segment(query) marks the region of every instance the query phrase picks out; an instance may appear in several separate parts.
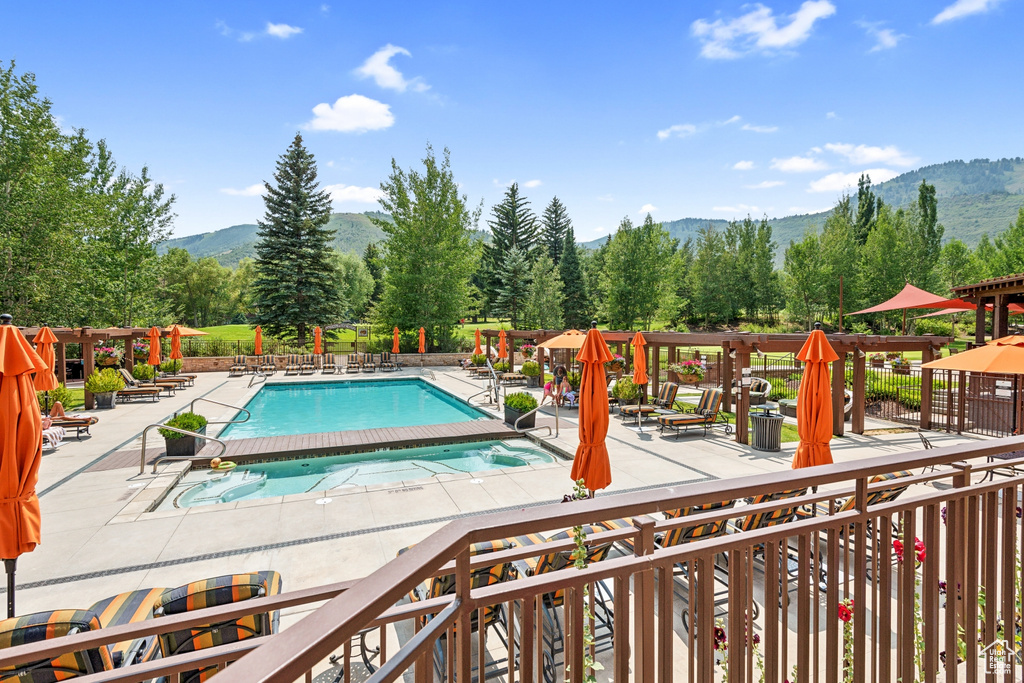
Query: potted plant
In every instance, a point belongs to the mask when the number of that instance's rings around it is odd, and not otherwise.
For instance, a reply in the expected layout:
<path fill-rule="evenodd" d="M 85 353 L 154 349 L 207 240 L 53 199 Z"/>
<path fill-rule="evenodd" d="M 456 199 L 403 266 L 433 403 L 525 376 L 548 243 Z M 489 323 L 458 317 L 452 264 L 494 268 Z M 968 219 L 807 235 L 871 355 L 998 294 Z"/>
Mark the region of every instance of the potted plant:
<path fill-rule="evenodd" d="M 521 368 L 521 373 L 527 377 L 527 386 L 535 388 L 539 387 L 541 370 L 539 364 L 533 360 L 524 362 Z"/>
<path fill-rule="evenodd" d="M 605 362 L 605 367 L 606 371 L 617 373 L 623 371 L 625 368 L 625 359 L 619 354 L 614 354 L 613 360 Z"/>
<path fill-rule="evenodd" d="M 869 362 L 872 367 L 883 367 L 886 359 L 886 355 L 882 353 L 873 353 L 869 355 Z"/>
<path fill-rule="evenodd" d="M 192 456 L 201 448 L 203 439 L 162 428 L 158 430 L 165 440 L 167 456 Z M 201 415 L 191 412 L 185 412 L 175 415 L 172 419 L 165 423 L 166 426 L 201 434 L 205 434 L 206 427 L 208 422 L 206 418 Z"/>
<path fill-rule="evenodd" d="M 120 355 L 116 349 L 112 347 L 97 347 L 94 352 L 96 364 L 102 366 L 114 366 L 120 361 Z"/>
<path fill-rule="evenodd" d="M 111 368 L 96 370 L 86 379 L 85 389 L 93 394 L 96 400 L 96 407 L 102 409 L 111 409 L 115 407 L 116 393 L 125 387 L 124 381 L 118 372 Z"/>
<path fill-rule="evenodd" d="M 525 359 L 532 359 L 535 354 L 535 346 L 530 344 L 524 344 L 519 350 L 522 355 Z"/>
<path fill-rule="evenodd" d="M 135 341 L 132 348 L 134 359 L 144 361 L 148 359 L 149 353 L 149 344 L 145 341 Z"/>
<path fill-rule="evenodd" d="M 508 372 L 510 366 L 508 362 L 504 360 L 494 363 L 493 367 L 496 372 L 501 373 Z"/>
<path fill-rule="evenodd" d="M 155 367 L 142 363 L 134 364 L 132 371 L 132 376 L 136 379 L 144 382 L 153 380 L 155 375 Z"/>
<path fill-rule="evenodd" d="M 705 376 L 705 367 L 701 361 L 693 360 L 689 360 L 679 364 L 669 364 L 668 370 L 675 373 L 679 383 L 690 384 L 696 384 L 703 380 Z"/>
<path fill-rule="evenodd" d="M 899 354 L 897 357 L 891 359 L 891 366 L 894 374 L 901 375 L 909 375 L 911 367 L 909 361 Z"/>
<path fill-rule="evenodd" d="M 486 356 L 482 354 L 474 354 L 471 358 L 472 365 L 479 367 L 486 364 Z"/>
<path fill-rule="evenodd" d="M 182 364 L 181 359 L 165 360 L 160 366 L 160 371 L 163 373 L 175 374 L 181 370 Z"/>
<path fill-rule="evenodd" d="M 617 380 L 612 389 L 612 395 L 618 402 L 619 406 L 633 404 L 637 403 L 640 397 L 640 387 L 633 382 L 631 378 L 626 377 Z"/>
<path fill-rule="evenodd" d="M 521 416 L 537 408 L 538 404 L 537 399 L 533 396 L 524 392 L 515 392 L 510 394 L 506 394 L 504 401 L 504 422 L 514 425 Z M 535 426 L 536 412 L 520 422 L 520 426 L 526 428 L 531 428 Z"/>
<path fill-rule="evenodd" d="M 574 392 L 578 392 L 579 390 L 581 379 L 581 373 L 577 371 L 571 371 L 573 372 L 568 372 L 566 378 L 570 386 Z"/>

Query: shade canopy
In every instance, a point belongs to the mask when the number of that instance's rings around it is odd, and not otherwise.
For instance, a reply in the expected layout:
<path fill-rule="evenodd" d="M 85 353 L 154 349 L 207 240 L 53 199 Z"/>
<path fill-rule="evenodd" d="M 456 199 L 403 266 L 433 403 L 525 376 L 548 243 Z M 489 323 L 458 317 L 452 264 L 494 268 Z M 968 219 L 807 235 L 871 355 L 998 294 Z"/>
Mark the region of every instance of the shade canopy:
<path fill-rule="evenodd" d="M 319 355 L 323 353 L 322 340 L 322 330 L 318 325 L 314 330 L 314 354 Z"/>
<path fill-rule="evenodd" d="M 419 339 L 418 352 L 422 354 L 426 352 L 425 331 L 424 326 L 419 329 Z"/>
<path fill-rule="evenodd" d="M 901 291 L 889 300 L 868 308 L 848 314 L 855 315 L 915 308 L 927 308 L 973 310 L 975 305 L 961 299 L 949 299 L 933 294 L 907 283 Z"/>
<path fill-rule="evenodd" d="M 647 343 L 641 331 L 637 331 L 631 343 L 634 348 L 633 365 L 634 365 L 633 376 L 633 383 L 639 385 L 646 385 L 649 380 L 646 369 L 646 355 L 644 347 Z"/>
<path fill-rule="evenodd" d="M 508 357 L 508 351 L 506 339 L 506 334 L 504 330 L 499 330 L 499 343 L 497 357 L 500 359 Z"/>
<path fill-rule="evenodd" d="M 793 469 L 833 463 L 829 444 L 832 434 L 833 422 L 831 384 L 828 364 L 839 358 L 822 331 L 817 329 L 812 331 L 804 345 L 797 355 L 798 360 L 805 362 L 805 368 L 798 392 L 797 407 L 798 432 L 800 440 L 792 464 Z"/>
<path fill-rule="evenodd" d="M 587 335 L 579 330 L 571 329 L 562 334 L 541 343 L 536 346 L 547 349 L 578 349 L 582 347 Z"/>
<path fill-rule="evenodd" d="M 199 336 L 204 336 L 210 333 L 180 325 L 175 324 L 165 329 L 167 333 L 173 334 L 174 330 L 177 329 L 180 336 L 184 337 Z"/>
<path fill-rule="evenodd" d="M 393 336 L 392 353 L 397 354 L 400 352 L 400 347 L 399 343 L 400 339 L 400 333 L 399 329 L 396 325 L 393 330 Z"/>
<path fill-rule="evenodd" d="M 612 482 L 606 439 L 609 421 L 609 408 L 604 363 L 614 359 L 601 333 L 594 327 L 587 334 L 576 358 L 583 365 L 579 390 L 579 442 L 574 459 L 571 474 L 573 481 L 583 480 L 589 490 L 594 491 L 605 488 Z"/>
<path fill-rule="evenodd" d="M 161 353 L 160 338 L 161 332 L 160 328 L 153 326 L 148 332 L 149 354 L 147 364 L 154 366 L 160 365 L 161 359 Z"/>
<path fill-rule="evenodd" d="M 37 391 L 53 391 L 60 385 L 54 372 L 55 356 L 53 345 L 58 341 L 50 327 L 42 326 L 32 341 L 36 344 L 36 351 L 45 366 L 45 370 L 35 373 L 34 386 Z"/>
<path fill-rule="evenodd" d="M 922 367 L 931 369 L 1004 374 L 1024 374 L 1024 338 L 1019 337 L 1006 337 L 992 341 L 983 346 L 923 364 Z M 1021 340 L 1011 343 L 1011 339 Z"/>
<path fill-rule="evenodd" d="M 257 325 L 255 329 L 255 334 L 254 351 L 255 355 L 259 356 L 263 356 L 263 350 L 262 345 L 263 341 L 262 334 L 262 330 L 261 326 Z"/>
<path fill-rule="evenodd" d="M 481 333 L 479 328 L 475 330 L 474 336 L 475 340 L 474 355 L 482 355 L 483 351 L 481 347 Z"/>

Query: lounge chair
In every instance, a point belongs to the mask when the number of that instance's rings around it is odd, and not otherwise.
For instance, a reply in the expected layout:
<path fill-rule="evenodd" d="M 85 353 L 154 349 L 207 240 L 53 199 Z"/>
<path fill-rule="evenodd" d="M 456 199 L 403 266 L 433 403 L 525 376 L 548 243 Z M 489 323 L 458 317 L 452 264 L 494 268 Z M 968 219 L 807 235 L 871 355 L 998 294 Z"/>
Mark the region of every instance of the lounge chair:
<path fill-rule="evenodd" d="M 125 402 L 140 398 L 147 398 L 152 399 L 155 403 L 159 398 L 159 394 L 163 391 L 173 392 L 173 387 L 150 386 L 144 387 L 138 387 L 130 386 L 126 381 L 126 387 L 117 392 L 115 398 L 121 402 Z"/>
<path fill-rule="evenodd" d="M 507 386 L 516 385 L 525 385 L 527 382 L 527 376 L 520 373 L 506 372 L 499 375 L 499 382 L 503 385 Z"/>
<path fill-rule="evenodd" d="M 304 375 L 309 374 L 314 374 L 317 368 L 316 369 L 315 354 L 304 354 L 301 359 L 300 370 L 300 374 Z"/>
<path fill-rule="evenodd" d="M 258 371 L 264 374 L 274 375 L 277 370 L 275 356 L 270 355 L 259 356 Z"/>
<path fill-rule="evenodd" d="M 718 423 L 720 418 L 726 429 L 727 434 L 731 432 L 731 427 L 720 414 L 720 409 L 722 401 L 722 391 L 718 389 L 705 389 L 699 402 L 692 412 L 683 412 L 672 414 L 658 415 L 659 428 L 663 433 L 666 428 L 675 430 L 677 437 L 683 430 L 687 430 L 691 426 L 698 426 L 703 428 L 705 437 L 709 430 Z"/>
<path fill-rule="evenodd" d="M 161 380 L 156 380 L 151 383 L 144 383 L 134 378 L 126 369 L 120 368 L 119 372 L 128 389 L 151 389 L 156 388 L 163 391 L 166 391 L 168 396 L 173 396 L 175 390 L 179 388 L 180 383 L 176 382 Z"/>
<path fill-rule="evenodd" d="M 364 372 L 376 372 L 376 364 L 371 353 L 362 354 L 359 362 L 361 370 Z"/>
<path fill-rule="evenodd" d="M 301 360 L 299 354 L 288 354 L 286 360 L 286 365 L 284 373 L 286 375 L 299 374 L 301 370 Z"/>
<path fill-rule="evenodd" d="M 161 372 L 157 377 L 158 380 L 172 379 L 177 380 L 184 380 L 188 386 L 194 386 L 195 381 L 199 375 L 188 373 L 169 373 Z"/>
<path fill-rule="evenodd" d="M 80 439 L 82 431 L 91 436 L 89 428 L 100 420 L 96 417 L 78 414 L 65 414 L 62 404 L 58 401 L 51 407 L 50 416 L 53 426 L 58 426 L 68 430 L 74 429 L 76 432 L 76 438 Z"/>
<path fill-rule="evenodd" d="M 51 426 L 42 430 L 42 446 L 44 450 L 55 450 L 63 444 L 63 439 L 66 435 L 66 430 L 59 426 Z"/>
<path fill-rule="evenodd" d="M 638 426 L 642 420 L 651 415 L 675 413 L 672 407 L 675 403 L 678 390 L 678 384 L 674 382 L 665 382 L 660 387 L 658 396 L 651 404 L 633 405 L 625 405 L 620 408 L 620 415 L 624 421 L 628 417 L 635 417 Z"/>
<path fill-rule="evenodd" d="M 246 355 L 235 355 L 231 365 L 228 370 L 229 376 L 241 376 L 246 374 L 248 370 L 247 359 Z"/>
<path fill-rule="evenodd" d="M 397 365 L 394 361 L 391 352 L 382 352 L 379 367 L 382 371 L 394 371 L 398 369 Z"/>
<path fill-rule="evenodd" d="M 322 361 L 321 370 L 321 374 L 333 374 L 336 372 L 337 368 L 334 354 L 328 354 L 324 353 Z"/>
<path fill-rule="evenodd" d="M 254 598 L 276 595 L 281 591 L 281 577 L 275 570 L 243 574 L 227 575 L 194 582 L 165 591 L 158 597 L 154 606 L 154 616 L 158 618 L 200 609 L 235 603 Z M 279 612 L 245 616 L 216 623 L 196 626 L 159 635 L 160 650 L 165 657 L 276 633 L 279 629 Z M 197 683 L 213 676 L 219 669 L 216 664 L 201 669 L 183 672 L 180 679 L 181 683 Z"/>

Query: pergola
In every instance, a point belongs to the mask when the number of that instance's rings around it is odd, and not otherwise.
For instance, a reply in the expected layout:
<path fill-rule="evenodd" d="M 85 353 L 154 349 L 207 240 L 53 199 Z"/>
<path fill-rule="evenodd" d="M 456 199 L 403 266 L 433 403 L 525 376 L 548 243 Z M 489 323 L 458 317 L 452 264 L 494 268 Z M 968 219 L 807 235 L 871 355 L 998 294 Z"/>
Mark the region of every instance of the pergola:
<path fill-rule="evenodd" d="M 732 412 L 734 400 L 736 404 L 736 441 L 746 444 L 748 435 L 749 387 L 739 388 L 734 399 L 731 379 L 735 379 L 738 388 L 742 385 L 743 370 L 750 367 L 751 354 L 798 352 L 808 337 L 804 334 L 757 334 L 738 332 L 699 334 L 644 331 L 650 381 L 649 389 L 652 395 L 658 394 L 662 349 L 666 349 L 669 360 L 677 357 L 677 351 L 698 347 L 717 347 L 722 349 L 722 366 L 723 411 Z M 846 354 L 853 355 L 853 404 L 850 429 L 857 434 L 864 433 L 866 354 L 874 352 L 921 352 L 923 364 L 935 359 L 940 349 L 953 341 L 951 337 L 923 336 L 888 336 L 857 334 L 829 334 L 829 341 L 839 357 L 832 367 L 833 435 L 844 435 L 844 399 Z M 924 428 L 930 428 L 932 396 L 932 369 L 922 368 L 920 425 Z M 630 343 L 635 331 L 601 331 L 604 339 L 629 361 L 632 351 Z M 563 333 L 563 330 L 506 330 L 508 339 L 543 341 Z M 480 330 L 489 345 L 498 335 L 498 330 Z M 538 360 L 543 368 L 544 349 L 537 348 Z M 514 371 L 514 353 L 509 353 L 510 371 Z"/>
<path fill-rule="evenodd" d="M 55 354 L 55 371 L 59 382 L 66 384 L 66 344 L 81 344 L 84 369 L 84 376 L 88 377 L 95 369 L 94 346 L 97 342 L 116 339 L 125 341 L 125 349 L 124 360 L 126 369 L 130 372 L 133 368 L 134 358 L 131 349 L 135 340 L 147 337 L 148 328 L 127 327 L 119 328 L 93 328 L 89 327 L 73 328 L 51 328 L 58 341 L 54 346 Z M 19 329 L 30 342 L 39 331 L 40 327 L 23 327 Z M 85 390 L 85 409 L 94 408 L 94 399 L 91 392 Z M 161 329 L 161 337 L 170 337 L 169 332 Z"/>
<path fill-rule="evenodd" d="M 958 297 L 966 299 L 977 305 L 976 316 L 975 342 L 982 345 L 985 341 L 986 305 L 992 305 L 992 338 L 996 339 L 1008 335 L 1009 304 L 1024 304 L 1024 273 L 1005 276 L 983 280 L 977 283 L 953 287 L 952 290 Z"/>

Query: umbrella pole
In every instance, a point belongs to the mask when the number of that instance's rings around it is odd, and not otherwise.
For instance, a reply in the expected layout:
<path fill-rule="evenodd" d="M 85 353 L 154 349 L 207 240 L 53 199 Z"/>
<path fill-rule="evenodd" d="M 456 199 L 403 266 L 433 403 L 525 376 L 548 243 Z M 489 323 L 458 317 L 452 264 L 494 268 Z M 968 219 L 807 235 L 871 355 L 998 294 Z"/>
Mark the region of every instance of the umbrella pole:
<path fill-rule="evenodd" d="M 12 619 L 15 615 L 15 575 L 17 558 L 13 559 L 4 559 L 5 570 L 7 575 L 7 617 Z"/>

